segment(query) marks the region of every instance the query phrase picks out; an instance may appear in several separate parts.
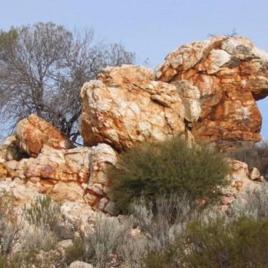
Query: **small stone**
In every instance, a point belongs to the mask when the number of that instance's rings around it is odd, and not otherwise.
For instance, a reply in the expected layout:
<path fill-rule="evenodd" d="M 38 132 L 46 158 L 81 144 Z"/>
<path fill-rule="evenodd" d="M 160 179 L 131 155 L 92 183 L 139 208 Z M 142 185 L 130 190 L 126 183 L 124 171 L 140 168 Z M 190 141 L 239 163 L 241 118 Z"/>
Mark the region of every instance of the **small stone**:
<path fill-rule="evenodd" d="M 93 268 L 93 265 L 91 264 L 80 261 L 75 261 L 70 264 L 69 268 Z"/>

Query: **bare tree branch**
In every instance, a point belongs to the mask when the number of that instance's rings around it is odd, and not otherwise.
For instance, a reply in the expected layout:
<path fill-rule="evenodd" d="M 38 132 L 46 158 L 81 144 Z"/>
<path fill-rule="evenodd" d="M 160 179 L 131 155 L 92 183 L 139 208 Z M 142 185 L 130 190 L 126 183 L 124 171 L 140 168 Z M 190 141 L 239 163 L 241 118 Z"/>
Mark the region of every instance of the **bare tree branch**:
<path fill-rule="evenodd" d="M 132 64 L 134 60 L 134 54 L 125 50 L 123 46 L 119 44 L 113 44 L 107 45 L 94 42 L 94 36 L 93 31 L 87 31 L 83 34 L 70 32 L 63 27 L 52 23 L 39 23 L 32 26 L 13 28 L 6 32 L 0 32 L 0 110 L 3 115 L 1 120 L 8 120 L 13 123 L 11 127 L 20 119 L 34 112 L 41 117 L 49 121 L 59 129 L 75 143 L 79 138 L 78 121 L 80 113 L 80 101 L 79 92 L 84 82 L 95 78 L 99 71 L 108 65 Z"/>

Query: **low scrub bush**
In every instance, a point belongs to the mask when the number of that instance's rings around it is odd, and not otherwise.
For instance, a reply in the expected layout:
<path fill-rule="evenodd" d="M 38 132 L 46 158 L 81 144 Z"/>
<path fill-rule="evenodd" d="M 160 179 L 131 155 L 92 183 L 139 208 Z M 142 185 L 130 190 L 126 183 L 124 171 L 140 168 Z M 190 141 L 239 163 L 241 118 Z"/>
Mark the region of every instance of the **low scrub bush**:
<path fill-rule="evenodd" d="M 138 226 L 148 239 L 148 247 L 155 251 L 158 251 L 167 246 L 175 240 L 177 235 L 182 232 L 186 223 L 196 216 L 196 212 L 190 202 L 185 198 L 180 198 L 176 196 L 172 195 L 167 197 L 163 196 L 157 198 L 154 203 L 146 203 L 143 198 L 135 202 L 131 205 L 130 210 L 132 217 L 134 225 Z"/>
<path fill-rule="evenodd" d="M 5 255 L 9 254 L 12 250 L 13 246 L 16 244 L 19 238 L 19 234 L 21 230 L 22 227 L 19 221 L 16 213 L 14 209 L 14 206 L 15 198 L 11 195 L 3 191 L 0 195 L 0 252 Z"/>
<path fill-rule="evenodd" d="M 227 211 L 228 216 L 232 217 L 236 217 L 242 215 L 258 219 L 259 218 L 268 218 L 268 184 L 267 181 L 264 185 L 263 183 L 260 188 L 252 189 L 250 188 L 242 194 L 232 203 Z"/>
<path fill-rule="evenodd" d="M 61 218 L 61 214 L 60 207 L 57 203 L 53 202 L 51 198 L 48 196 L 39 196 L 35 198 L 35 199 L 31 204 L 30 206 L 25 208 L 24 213 L 26 220 L 31 224 L 37 226 L 42 226 L 46 227 L 51 230 L 53 230 L 58 223 L 62 220 Z"/>
<path fill-rule="evenodd" d="M 185 232 L 174 244 L 169 246 L 164 250 L 160 252 L 153 252 L 147 255 L 144 261 L 145 267 L 149 268 L 162 267 L 190 267 L 210 268 L 219 267 L 268 267 L 268 261 L 267 249 L 268 243 L 268 220 L 263 218 L 258 220 L 251 218 L 241 217 L 232 221 L 228 221 L 223 218 L 219 218 L 210 222 L 205 224 L 199 221 L 189 224 Z"/>
<path fill-rule="evenodd" d="M 88 235 L 85 239 L 86 260 L 94 264 L 98 268 L 102 268 L 111 267 L 114 260 L 113 259 L 118 255 L 119 249 L 122 245 L 126 234 L 130 227 L 128 223 L 123 224 L 119 222 L 118 218 L 110 218 L 105 216 L 99 215 L 96 219 L 95 227 L 93 232 Z"/>
<path fill-rule="evenodd" d="M 65 252 L 65 261 L 68 265 L 75 261 L 80 260 L 84 260 L 86 256 L 84 255 L 86 254 L 85 249 L 85 245 L 84 240 L 80 237 L 76 237 L 73 241 L 73 245 L 67 248 Z"/>
<path fill-rule="evenodd" d="M 184 141 L 179 138 L 175 138 L 164 142 L 144 143 L 137 147 L 121 154 L 119 160 L 117 167 L 111 167 L 108 171 L 109 177 L 113 178 L 113 182 L 111 190 L 111 196 L 121 211 L 126 212 L 133 201 L 139 199 L 143 196 L 146 201 L 153 201 L 159 196 L 177 195 L 180 197 L 187 195 L 189 199 L 194 200 L 202 198 L 216 199 L 219 195 L 221 186 L 225 184 L 225 176 L 228 172 L 228 166 L 222 155 L 207 148 L 198 146 L 188 147 Z"/>

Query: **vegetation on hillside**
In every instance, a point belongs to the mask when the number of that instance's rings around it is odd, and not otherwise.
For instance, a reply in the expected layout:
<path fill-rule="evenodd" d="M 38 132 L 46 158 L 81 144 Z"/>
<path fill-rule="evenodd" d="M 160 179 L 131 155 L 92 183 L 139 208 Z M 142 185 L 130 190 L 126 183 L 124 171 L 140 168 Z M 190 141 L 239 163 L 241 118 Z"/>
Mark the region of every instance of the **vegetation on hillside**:
<path fill-rule="evenodd" d="M 132 202 L 142 197 L 148 202 L 156 200 L 160 196 L 169 196 L 174 195 L 181 198 L 186 195 L 192 201 L 203 198 L 212 200 L 218 197 L 220 193 L 220 187 L 226 184 L 225 177 L 228 172 L 228 164 L 222 155 L 206 147 L 194 145 L 190 148 L 181 138 L 177 137 L 164 142 L 160 142 L 144 143 L 137 147 L 121 154 L 119 160 L 117 167 L 111 167 L 108 171 L 108 176 L 114 179 L 111 188 L 111 195 L 120 210 L 126 212 Z"/>

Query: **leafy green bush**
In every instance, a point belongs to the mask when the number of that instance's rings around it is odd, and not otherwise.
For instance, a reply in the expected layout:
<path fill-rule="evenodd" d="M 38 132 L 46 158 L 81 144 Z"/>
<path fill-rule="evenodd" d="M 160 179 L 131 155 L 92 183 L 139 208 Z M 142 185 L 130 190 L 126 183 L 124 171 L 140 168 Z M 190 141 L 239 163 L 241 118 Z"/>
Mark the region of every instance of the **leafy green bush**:
<path fill-rule="evenodd" d="M 201 224 L 199 221 L 189 224 L 185 233 L 173 245 L 168 247 L 163 251 L 159 253 L 154 252 L 147 255 L 144 261 L 146 268 L 161 267 L 198 267 L 203 268 L 228 267 L 232 268 L 241 267 L 268 267 L 268 256 L 267 252 L 268 240 L 268 220 L 263 218 L 258 220 L 251 218 L 241 217 L 233 221 L 227 222 L 223 219 L 219 218 L 206 224 Z M 162 263 L 166 260 L 168 260 L 168 266 L 155 266 L 155 262 Z"/>
<path fill-rule="evenodd" d="M 222 155 L 216 152 L 212 152 L 209 148 L 197 146 L 189 148 L 184 141 L 179 138 L 175 138 L 164 142 L 146 143 L 121 154 L 119 160 L 117 167 L 111 167 L 108 171 L 109 177 L 114 179 L 111 189 L 111 196 L 121 210 L 126 212 L 131 203 L 142 196 L 148 201 L 155 200 L 159 195 L 163 195 L 167 196 L 173 194 L 177 195 L 181 197 L 185 195 L 192 200 L 205 197 L 212 199 L 217 198 L 220 192 L 220 187 L 226 183 L 224 178 L 228 171 L 228 166 Z"/>

